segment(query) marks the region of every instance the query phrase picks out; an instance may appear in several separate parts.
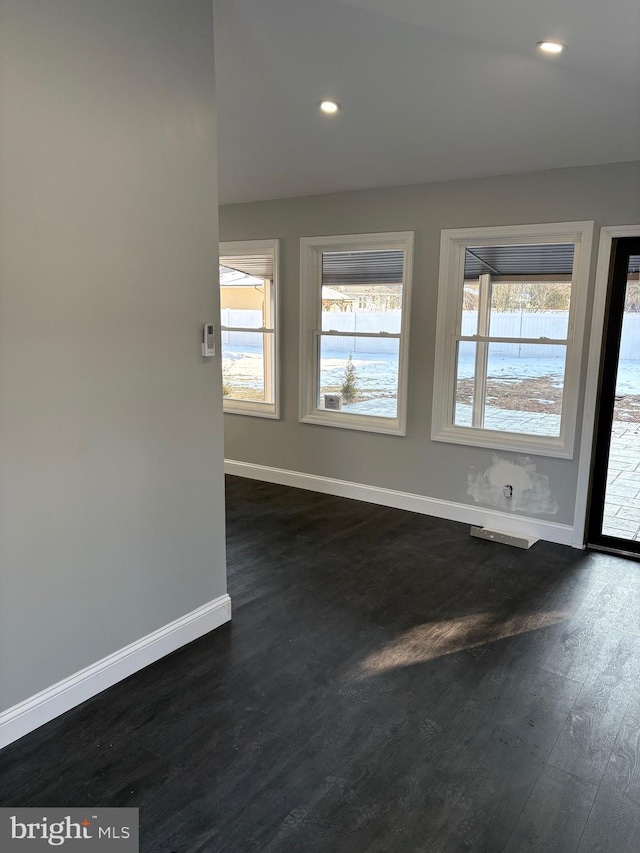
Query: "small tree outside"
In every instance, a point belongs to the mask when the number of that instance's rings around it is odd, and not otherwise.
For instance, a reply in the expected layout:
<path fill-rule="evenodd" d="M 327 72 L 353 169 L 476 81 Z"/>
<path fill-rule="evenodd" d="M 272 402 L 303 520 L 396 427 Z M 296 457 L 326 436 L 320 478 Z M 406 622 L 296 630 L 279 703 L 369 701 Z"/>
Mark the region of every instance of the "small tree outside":
<path fill-rule="evenodd" d="M 357 374 L 353 359 L 352 353 L 350 353 L 345 367 L 345 371 L 340 393 L 341 393 L 343 402 L 350 403 L 355 401 L 358 390 L 358 385 Z"/>

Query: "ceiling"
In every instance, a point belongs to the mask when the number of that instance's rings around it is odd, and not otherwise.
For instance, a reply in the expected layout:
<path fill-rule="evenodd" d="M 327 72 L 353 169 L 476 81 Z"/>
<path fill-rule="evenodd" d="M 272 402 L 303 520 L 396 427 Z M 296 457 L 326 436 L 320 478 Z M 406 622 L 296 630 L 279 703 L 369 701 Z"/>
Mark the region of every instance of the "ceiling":
<path fill-rule="evenodd" d="M 220 202 L 227 203 L 493 175 L 640 159 L 640 54 L 636 39 L 640 28 L 639 0 L 303 0 L 215 0 L 216 74 L 218 113 Z M 569 49 L 557 58 L 540 55 L 534 44 L 543 38 L 565 42 Z M 322 116 L 316 105 L 321 98 L 334 98 L 343 107 L 336 116 Z"/>

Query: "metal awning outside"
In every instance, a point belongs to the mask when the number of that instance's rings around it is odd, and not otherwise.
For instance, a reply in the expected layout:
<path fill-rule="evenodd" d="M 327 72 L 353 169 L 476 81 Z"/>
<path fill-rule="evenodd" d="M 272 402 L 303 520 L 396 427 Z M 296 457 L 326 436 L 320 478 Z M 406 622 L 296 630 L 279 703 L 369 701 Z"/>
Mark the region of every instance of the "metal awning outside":
<path fill-rule="evenodd" d="M 221 256 L 219 261 L 220 265 L 257 278 L 261 280 L 268 279 L 273 281 L 274 271 L 274 258 L 272 252 L 258 255 Z"/>
<path fill-rule="evenodd" d="M 324 252 L 322 256 L 322 284 L 326 286 L 338 285 L 343 286 L 371 284 L 402 284 L 403 278 L 404 254 L 403 250 L 367 251 L 354 252 Z"/>
<path fill-rule="evenodd" d="M 465 254 L 465 279 L 473 279 L 487 273 L 496 276 L 571 276 L 573 268 L 574 243 L 564 244 L 540 244 L 468 247 Z"/>

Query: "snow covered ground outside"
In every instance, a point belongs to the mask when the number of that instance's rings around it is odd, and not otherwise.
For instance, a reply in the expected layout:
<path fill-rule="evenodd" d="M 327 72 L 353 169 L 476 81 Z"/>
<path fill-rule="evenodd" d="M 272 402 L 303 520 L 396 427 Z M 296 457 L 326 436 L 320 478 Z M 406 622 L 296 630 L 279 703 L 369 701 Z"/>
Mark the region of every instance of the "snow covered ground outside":
<path fill-rule="evenodd" d="M 398 370 L 397 354 L 390 352 L 376 353 L 354 353 L 353 358 L 360 393 L 368 398 L 342 407 L 345 412 L 364 413 L 382 417 L 395 417 L 397 401 L 395 396 Z M 560 358 L 533 358 L 506 356 L 491 356 L 488 365 L 488 377 L 505 383 L 505 387 L 522 380 L 540 380 L 547 376 L 546 385 L 561 386 L 564 374 L 564 360 Z M 542 412 L 524 412 L 488 405 L 485 414 L 487 427 L 491 429 L 526 431 L 532 434 L 559 434 L 559 415 Z M 249 389 L 262 389 L 263 384 L 261 351 L 257 347 L 225 345 L 223 349 L 225 361 L 229 366 L 227 372 L 232 385 Z M 321 388 L 336 389 L 342 384 L 348 352 L 324 349 L 322 359 Z M 640 395 L 640 360 L 624 360 L 620 362 L 617 395 Z M 473 376 L 474 360 L 471 355 L 461 355 L 458 366 L 458 379 L 468 379 Z M 459 402 L 456 408 L 456 422 L 461 425 L 471 424 L 471 405 Z M 540 402 L 545 402 L 545 397 L 539 397 Z"/>
<path fill-rule="evenodd" d="M 560 388 L 563 382 L 565 363 L 563 358 L 496 356 L 489 355 L 487 369 L 487 380 L 497 380 L 507 390 L 516 383 L 528 380 L 536 380 L 543 386 Z M 531 400 L 532 404 L 531 411 L 521 411 L 489 404 L 485 408 L 485 428 L 503 431 L 512 431 L 538 435 L 560 435 L 560 414 L 535 411 L 536 403 L 549 404 L 549 396 L 540 396 Z M 459 380 L 471 379 L 474 375 L 475 363 L 474 356 L 470 353 L 459 355 L 457 374 Z M 472 426 L 472 407 L 470 403 L 457 401 L 454 422 L 460 426 Z"/>
<path fill-rule="evenodd" d="M 640 421 L 640 403 L 640 360 L 625 359 L 620 362 L 616 390 L 617 397 L 630 397 L 625 403 L 619 403 L 613 430 L 605 505 L 604 532 L 618 537 L 640 540 Z M 355 352 L 353 358 L 360 393 L 368 398 L 343 406 L 343 411 L 392 418 L 397 414 L 396 390 L 398 367 L 397 353 L 389 352 L 375 353 Z M 528 357 L 491 356 L 488 365 L 488 379 L 509 387 L 524 381 L 536 381 L 549 388 L 562 386 L 564 371 L 564 358 Z M 485 409 L 485 424 L 489 429 L 518 431 L 536 435 L 558 435 L 560 415 L 546 412 L 526 412 L 489 405 Z M 245 345 L 234 347 L 224 343 L 223 352 L 227 381 L 241 389 L 261 392 L 263 388 L 262 349 Z M 345 350 L 323 349 L 321 387 L 332 390 L 341 385 L 348 356 Z M 458 366 L 458 379 L 471 380 L 474 369 L 473 354 L 461 354 Z M 471 405 L 460 401 L 456 407 L 456 422 L 461 425 L 471 424 Z"/>

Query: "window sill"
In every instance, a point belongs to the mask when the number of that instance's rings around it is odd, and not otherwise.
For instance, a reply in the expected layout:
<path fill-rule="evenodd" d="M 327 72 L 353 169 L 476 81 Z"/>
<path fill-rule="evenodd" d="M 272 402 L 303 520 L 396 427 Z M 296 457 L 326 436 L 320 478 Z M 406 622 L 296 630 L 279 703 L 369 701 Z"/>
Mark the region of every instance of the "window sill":
<path fill-rule="evenodd" d="M 229 400 L 225 399 L 223 403 L 223 410 L 224 414 L 242 415 L 247 416 L 274 419 L 280 419 L 280 415 L 276 404 L 255 403 Z"/>
<path fill-rule="evenodd" d="M 300 422 L 324 426 L 401 436 L 406 436 L 406 426 L 397 418 L 384 418 L 328 412 L 321 410 L 315 410 L 300 417 Z"/>
<path fill-rule="evenodd" d="M 573 459 L 573 450 L 562 437 L 549 437 L 502 432 L 497 430 L 480 429 L 469 427 L 460 427 L 449 425 L 438 430 L 432 430 L 431 440 L 461 445 L 490 449 L 510 451 L 527 455 L 531 454 L 557 458 Z"/>

